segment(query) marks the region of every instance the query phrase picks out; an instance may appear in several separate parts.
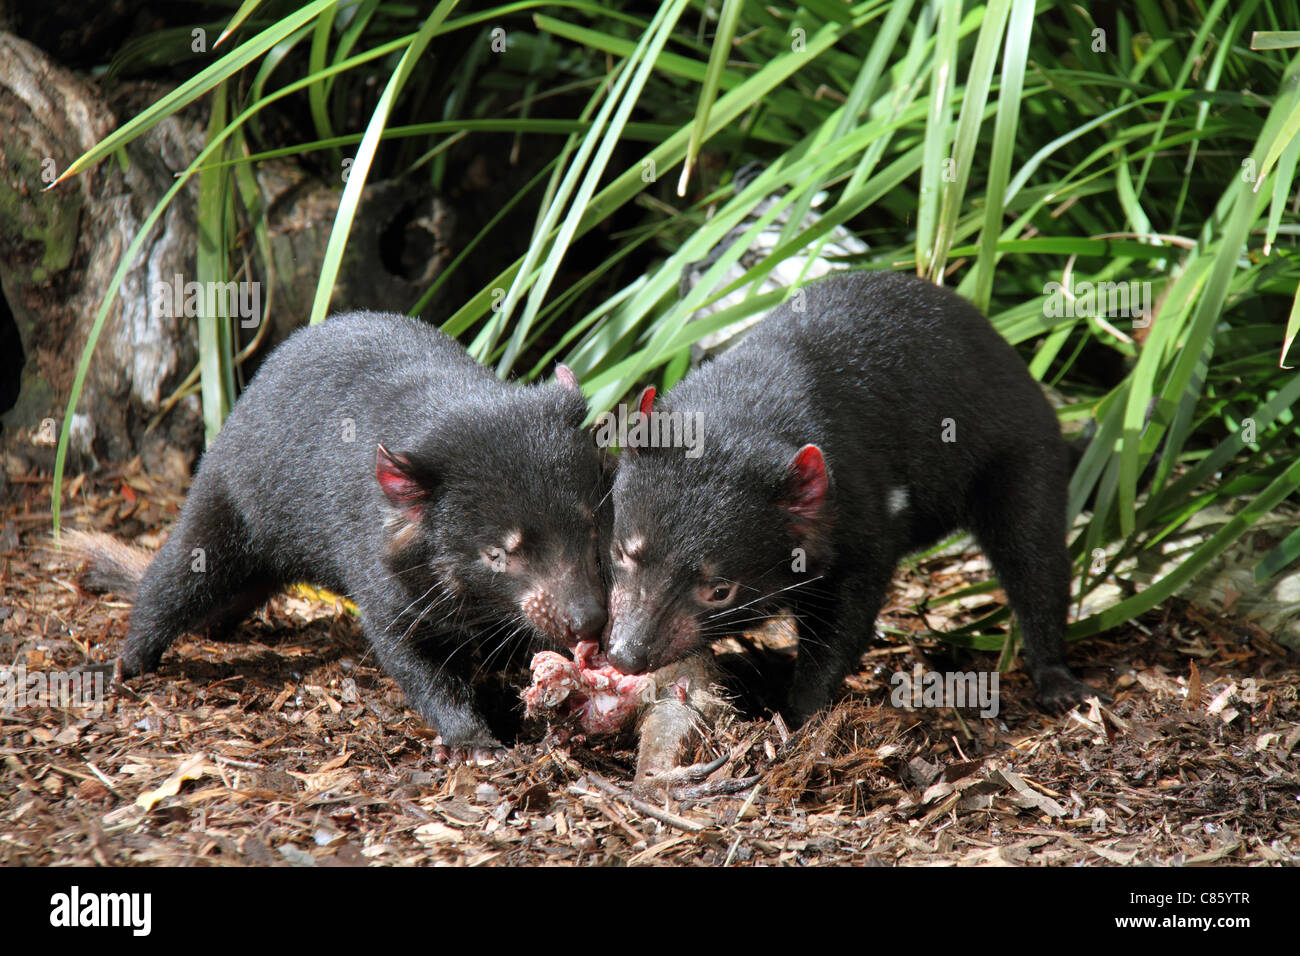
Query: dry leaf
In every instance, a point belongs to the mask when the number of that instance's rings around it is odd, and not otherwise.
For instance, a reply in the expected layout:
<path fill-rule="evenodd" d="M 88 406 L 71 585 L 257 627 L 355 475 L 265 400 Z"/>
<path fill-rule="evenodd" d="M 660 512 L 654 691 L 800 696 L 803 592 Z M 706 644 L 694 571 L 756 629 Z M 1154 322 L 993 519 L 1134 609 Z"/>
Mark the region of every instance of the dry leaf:
<path fill-rule="evenodd" d="M 354 754 L 345 749 L 342 753 L 321 765 L 319 772 L 324 773 L 342 768 L 351 758 Z"/>
<path fill-rule="evenodd" d="M 190 780 L 195 780 L 215 770 L 210 764 L 206 754 L 196 753 L 185 759 L 180 766 L 160 787 L 137 798 L 136 805 L 147 812 L 160 800 L 178 793 L 183 782 Z"/>
<path fill-rule="evenodd" d="M 1199 705 L 1202 692 L 1202 682 L 1199 669 L 1194 661 L 1189 663 L 1190 671 L 1188 682 L 1187 696 L 1185 705 L 1188 710 L 1194 709 Z"/>
<path fill-rule="evenodd" d="M 414 836 L 423 846 L 433 846 L 447 844 L 453 844 L 459 842 L 462 838 L 460 832 L 445 824 L 435 821 L 421 825 L 414 830 Z"/>

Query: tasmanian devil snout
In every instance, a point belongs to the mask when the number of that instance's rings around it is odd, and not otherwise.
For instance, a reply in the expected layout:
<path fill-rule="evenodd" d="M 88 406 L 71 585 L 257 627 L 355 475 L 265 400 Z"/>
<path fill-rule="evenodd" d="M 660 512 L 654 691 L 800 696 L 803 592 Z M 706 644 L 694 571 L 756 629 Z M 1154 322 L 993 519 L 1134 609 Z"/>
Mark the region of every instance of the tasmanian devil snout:
<path fill-rule="evenodd" d="M 1007 593 L 1025 636 L 1025 664 L 1045 705 L 1069 705 L 1094 692 L 1069 672 L 1063 654 L 1070 570 L 1065 529 L 1068 458 L 1055 415 L 1018 356 L 979 311 L 950 291 L 909 275 L 868 272 L 840 275 L 809 286 L 766 318 L 741 344 L 686 376 L 655 408 L 652 388 L 643 394 L 639 410 L 704 422 L 693 452 L 658 442 L 622 454 L 613 490 L 609 657 L 618 668 L 636 673 L 679 659 L 784 607 L 792 608 L 800 633 L 788 714 L 796 723 L 827 704 L 859 660 L 899 559 L 962 527 L 973 531 Z"/>
<path fill-rule="evenodd" d="M 628 587 L 625 579 L 623 584 L 612 589 L 609 596 L 609 626 L 605 646 L 607 659 L 618 670 L 627 674 L 643 674 L 649 669 L 649 656 L 657 624 L 655 608 L 640 600 Z M 617 554 L 615 560 L 627 564 L 626 555 Z"/>
<path fill-rule="evenodd" d="M 604 596 L 604 583 L 596 566 L 593 553 L 591 562 L 581 558 L 552 558 L 548 563 L 552 569 L 558 568 L 558 573 L 547 574 L 545 564 L 539 570 L 540 583 L 528 589 L 520 600 L 520 612 L 539 631 L 557 645 L 571 647 L 583 640 L 598 640 L 605 629 L 607 618 Z"/>
<path fill-rule="evenodd" d="M 606 609 L 594 593 L 590 593 L 570 601 L 566 614 L 566 642 L 575 644 L 583 640 L 598 640 L 604 631 L 608 618 Z"/>
<path fill-rule="evenodd" d="M 636 612 L 623 612 L 614 617 L 607 643 L 607 658 L 619 672 L 629 674 L 641 674 L 649 670 L 650 639 L 655 622 L 650 614 L 643 610 Z"/>
<path fill-rule="evenodd" d="M 633 562 L 626 553 L 618 553 L 615 560 L 623 566 L 616 574 L 620 582 L 612 589 L 609 600 L 610 621 L 606 643 L 608 660 L 622 673 L 640 674 L 659 669 L 684 657 L 701 648 L 701 623 L 692 607 L 676 599 L 678 591 L 668 581 L 627 569 Z"/>

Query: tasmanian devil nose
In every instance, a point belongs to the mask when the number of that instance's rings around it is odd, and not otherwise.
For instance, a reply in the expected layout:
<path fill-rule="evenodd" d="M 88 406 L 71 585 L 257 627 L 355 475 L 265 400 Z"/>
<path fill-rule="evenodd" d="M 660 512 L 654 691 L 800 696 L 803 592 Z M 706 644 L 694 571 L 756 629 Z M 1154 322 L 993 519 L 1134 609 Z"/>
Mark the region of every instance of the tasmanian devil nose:
<path fill-rule="evenodd" d="M 580 639 L 586 640 L 597 639 L 601 636 L 607 621 L 606 609 L 596 599 L 588 599 L 570 605 L 566 615 L 569 629 Z"/>
<path fill-rule="evenodd" d="M 625 631 L 620 631 L 617 621 L 613 629 L 607 650 L 607 658 L 616 669 L 625 674 L 639 674 L 647 671 L 648 657 L 646 646 L 634 639 Z"/>

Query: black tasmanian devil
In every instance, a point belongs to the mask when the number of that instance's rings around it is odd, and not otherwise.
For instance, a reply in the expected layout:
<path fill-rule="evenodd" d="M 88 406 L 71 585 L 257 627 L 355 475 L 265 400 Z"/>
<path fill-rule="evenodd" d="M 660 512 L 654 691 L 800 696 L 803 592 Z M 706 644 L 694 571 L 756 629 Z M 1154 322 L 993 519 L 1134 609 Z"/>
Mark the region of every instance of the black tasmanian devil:
<path fill-rule="evenodd" d="M 486 662 L 520 637 L 558 648 L 598 637 L 606 624 L 605 593 L 598 553 L 598 513 L 608 485 L 590 433 L 582 428 L 587 409 L 572 373 L 560 366 L 559 384 L 525 387 L 501 382 L 446 335 L 416 320 L 394 315 L 353 312 L 295 332 L 264 362 L 202 460 L 178 524 L 142 576 L 125 554 L 101 536 L 73 542 L 91 557 L 90 582 L 137 595 L 119 665 L 125 678 L 154 670 L 166 648 L 185 630 L 229 629 L 277 588 L 303 579 L 352 597 L 360 609 L 364 632 L 384 669 L 400 683 L 408 702 L 453 748 L 492 748 L 500 745 L 477 708 L 470 684 L 471 644 L 480 643 Z"/>
<path fill-rule="evenodd" d="M 1062 656 L 1070 574 L 1065 528 L 1068 457 L 1055 415 L 1023 363 L 982 314 L 956 294 L 910 275 L 860 271 L 811 284 L 772 313 L 740 345 L 689 374 L 654 406 L 652 389 L 639 402 L 652 441 L 621 457 L 615 481 L 608 657 L 617 669 L 633 674 L 662 667 L 786 605 L 799 619 L 799 648 L 788 702 L 790 718 L 799 723 L 829 702 L 867 643 L 895 567 L 902 557 L 963 526 L 973 531 L 1009 596 L 1024 633 L 1026 667 L 1045 706 L 1063 707 L 1096 692 L 1072 676 Z M 703 425 L 689 449 L 661 439 L 679 418 Z"/>

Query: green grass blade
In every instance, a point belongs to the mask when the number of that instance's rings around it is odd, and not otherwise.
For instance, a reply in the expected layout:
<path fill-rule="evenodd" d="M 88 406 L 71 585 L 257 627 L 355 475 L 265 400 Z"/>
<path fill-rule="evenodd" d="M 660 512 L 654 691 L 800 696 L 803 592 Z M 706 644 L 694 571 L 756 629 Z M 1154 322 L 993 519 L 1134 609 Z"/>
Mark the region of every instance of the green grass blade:
<path fill-rule="evenodd" d="M 233 400 L 226 387 L 228 369 L 221 341 L 221 328 L 228 320 L 228 315 L 208 312 L 207 305 L 216 298 L 201 294 L 203 304 L 197 320 L 200 373 L 200 390 L 206 441 L 210 444 L 219 431 Z M 201 290 L 211 289 L 228 278 L 226 235 L 221 227 L 225 216 L 227 177 L 219 169 L 209 169 L 199 175 L 198 238 L 196 257 L 196 277 Z M 208 141 L 213 144 L 227 124 L 225 87 L 222 83 L 214 92 L 208 130 Z"/>
<path fill-rule="evenodd" d="M 931 90 L 928 116 L 925 128 L 924 156 L 921 168 L 921 181 L 917 212 L 916 257 L 918 273 L 934 278 L 936 241 L 941 216 L 940 207 L 945 191 L 945 174 L 952 175 L 950 148 L 952 140 L 951 104 L 957 64 L 958 25 L 961 12 L 961 5 L 939 1 L 938 30 L 934 65 L 930 73 Z"/>
<path fill-rule="evenodd" d="M 695 119 L 677 187 L 677 196 L 685 196 L 687 183 L 708 125 L 709 113 L 715 101 L 721 78 L 729 57 L 736 26 L 743 5 L 743 0 L 724 0 L 707 69 L 700 93 Z"/>
<path fill-rule="evenodd" d="M 1024 81 L 1024 75 L 1034 15 L 1034 0 L 1015 0 L 1009 15 L 993 139 L 988 182 L 985 198 L 985 212 L 976 264 L 972 301 L 980 309 L 987 312 L 992 291 L 996 261 L 996 247 L 1005 214 L 1005 200 L 1011 164 L 1014 157 Z"/>
<path fill-rule="evenodd" d="M 357 206 L 384 127 L 398 94 L 413 70 L 427 45 L 438 32 L 450 10 L 456 5 L 456 0 L 442 0 L 430 15 L 407 47 L 376 106 L 355 157 L 339 205 L 321 266 L 321 272 L 311 310 L 310 324 L 317 324 L 325 318 Z"/>
<path fill-rule="evenodd" d="M 240 26 L 261 4 L 261 0 L 244 0 L 216 40 L 213 45 L 214 49 L 218 46 Z"/>
<path fill-rule="evenodd" d="M 971 172 L 972 163 L 979 148 L 979 134 L 998 51 L 1001 44 L 1012 0 L 990 0 L 982 21 L 962 97 L 962 104 L 954 134 L 950 164 L 951 180 L 947 174 L 939 178 L 944 184 L 936 231 L 933 254 L 928 270 L 931 281 L 941 282 Z"/>

